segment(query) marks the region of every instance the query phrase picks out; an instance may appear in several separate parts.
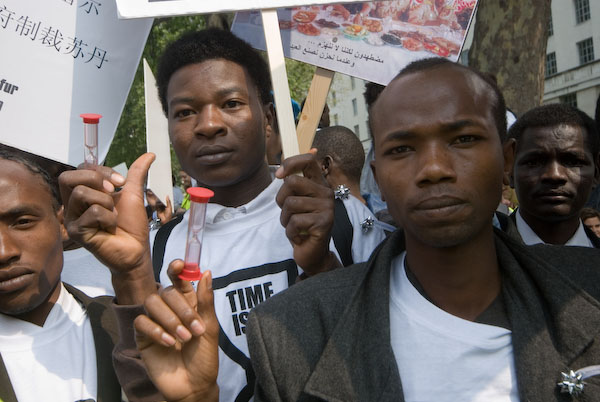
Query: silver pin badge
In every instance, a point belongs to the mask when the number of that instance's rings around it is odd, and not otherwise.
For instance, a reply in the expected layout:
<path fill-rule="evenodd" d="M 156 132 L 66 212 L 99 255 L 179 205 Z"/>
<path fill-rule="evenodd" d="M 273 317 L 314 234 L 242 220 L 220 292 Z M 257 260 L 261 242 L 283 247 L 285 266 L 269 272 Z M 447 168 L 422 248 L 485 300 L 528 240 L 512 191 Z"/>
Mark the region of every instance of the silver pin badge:
<path fill-rule="evenodd" d="M 584 379 L 594 376 L 600 375 L 600 365 L 593 366 L 589 366 L 576 371 L 570 370 L 567 372 L 561 372 L 562 380 L 556 384 L 561 389 L 561 393 L 568 393 L 573 396 L 578 396 L 584 391 L 585 385 Z"/>
<path fill-rule="evenodd" d="M 374 224 L 374 219 L 370 216 L 361 222 L 361 227 L 363 232 L 366 233 L 370 231 L 373 228 Z"/>
<path fill-rule="evenodd" d="M 342 184 L 338 186 L 337 186 L 334 192 L 335 198 L 338 199 L 348 199 L 350 192 L 349 188 Z"/>

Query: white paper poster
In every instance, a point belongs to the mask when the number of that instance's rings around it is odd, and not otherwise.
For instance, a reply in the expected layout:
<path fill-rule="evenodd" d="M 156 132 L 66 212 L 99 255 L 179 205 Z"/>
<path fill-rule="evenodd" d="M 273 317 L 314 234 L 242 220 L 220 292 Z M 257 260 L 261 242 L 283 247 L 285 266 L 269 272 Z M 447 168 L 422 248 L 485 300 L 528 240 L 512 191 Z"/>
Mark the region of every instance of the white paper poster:
<path fill-rule="evenodd" d="M 413 61 L 427 57 L 440 56 L 457 62 L 476 4 L 476 0 L 392 0 L 316 6 L 306 6 L 277 10 L 285 56 L 331 70 L 385 85 L 405 66 Z M 259 49 L 265 49 L 260 12 L 238 12 L 232 27 L 233 32 Z"/>
<path fill-rule="evenodd" d="M 0 0 L 0 42 L 3 46 L 0 61 L 0 142 L 55 160 L 75 166 L 83 162 L 83 125 L 80 113 L 96 113 L 104 115 L 99 124 L 99 160 L 105 159 L 113 137 L 152 23 L 151 19 L 125 21 L 118 19 L 115 0 Z"/>
<path fill-rule="evenodd" d="M 122 18 L 136 18 L 210 13 L 221 12 L 229 12 L 243 10 L 253 10 L 279 8 L 311 4 L 320 4 L 331 3 L 331 0 L 232 0 L 222 1 L 200 0 L 117 0 L 119 15 Z M 345 3 L 355 2 L 359 0 L 346 0 Z"/>

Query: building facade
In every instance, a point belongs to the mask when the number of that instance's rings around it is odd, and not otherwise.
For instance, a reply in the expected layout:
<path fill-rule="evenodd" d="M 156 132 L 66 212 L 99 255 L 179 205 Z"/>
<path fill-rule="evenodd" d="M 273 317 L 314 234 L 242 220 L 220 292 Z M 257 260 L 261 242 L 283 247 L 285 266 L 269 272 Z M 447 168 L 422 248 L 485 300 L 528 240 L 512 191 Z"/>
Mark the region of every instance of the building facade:
<path fill-rule="evenodd" d="M 330 111 L 330 124 L 344 126 L 352 130 L 361 141 L 366 153 L 370 146 L 370 137 L 368 125 L 368 116 L 367 107 L 364 99 L 365 81 L 360 79 L 336 72 L 328 96 L 328 104 Z"/>
<path fill-rule="evenodd" d="M 567 103 L 577 107 L 593 117 L 595 112 L 596 102 L 600 92 L 600 0 L 554 0 L 551 7 L 552 11 L 549 26 L 549 36 L 547 44 L 545 74 L 544 103 L 554 103 L 558 102 Z"/>

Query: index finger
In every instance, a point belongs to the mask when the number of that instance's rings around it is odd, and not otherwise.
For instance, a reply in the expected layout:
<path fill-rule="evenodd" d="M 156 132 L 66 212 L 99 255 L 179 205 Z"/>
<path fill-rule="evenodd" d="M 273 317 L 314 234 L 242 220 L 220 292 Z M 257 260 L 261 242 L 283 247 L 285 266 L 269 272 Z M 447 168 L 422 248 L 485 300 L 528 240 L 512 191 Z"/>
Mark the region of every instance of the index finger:
<path fill-rule="evenodd" d="M 60 192 L 63 205 L 68 205 L 68 201 L 74 188 L 81 185 L 109 193 L 114 192 L 116 186 L 122 186 L 125 180 L 119 173 L 108 167 L 102 166 L 98 166 L 95 170 L 83 169 L 69 170 L 62 173 L 58 179 Z"/>
<path fill-rule="evenodd" d="M 180 291 L 185 297 L 188 302 L 194 306 L 196 305 L 195 297 L 195 291 L 192 283 L 179 277 L 184 267 L 184 262 L 180 259 L 176 259 L 171 262 L 168 267 L 167 272 L 168 276 L 172 283 L 173 287 Z"/>
<path fill-rule="evenodd" d="M 294 174 L 301 173 L 307 178 L 320 183 L 324 181 L 318 161 L 313 153 L 307 153 L 290 157 L 283 160 L 280 167 L 276 172 L 276 177 L 283 178 Z"/>

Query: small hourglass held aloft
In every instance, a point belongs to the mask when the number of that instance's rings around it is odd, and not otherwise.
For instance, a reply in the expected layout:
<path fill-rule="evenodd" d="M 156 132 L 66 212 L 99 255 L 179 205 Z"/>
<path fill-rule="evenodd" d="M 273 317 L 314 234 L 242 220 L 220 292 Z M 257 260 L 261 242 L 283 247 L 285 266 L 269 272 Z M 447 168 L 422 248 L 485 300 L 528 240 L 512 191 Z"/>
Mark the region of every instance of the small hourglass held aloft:
<path fill-rule="evenodd" d="M 190 281 L 196 281 L 201 279 L 202 275 L 200 268 L 200 260 L 203 234 L 205 225 L 206 210 L 209 199 L 215 195 L 212 190 L 200 187 L 191 187 L 186 190 L 190 196 L 191 205 L 189 212 L 189 219 L 184 268 L 182 272 L 179 276 L 182 279 Z"/>

